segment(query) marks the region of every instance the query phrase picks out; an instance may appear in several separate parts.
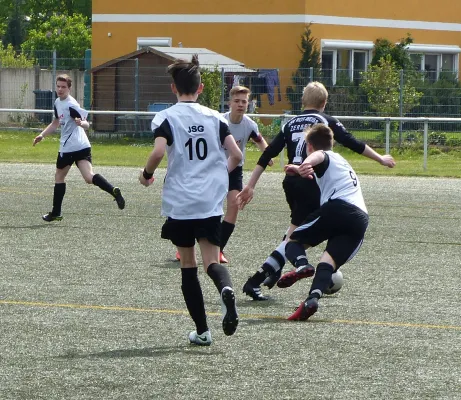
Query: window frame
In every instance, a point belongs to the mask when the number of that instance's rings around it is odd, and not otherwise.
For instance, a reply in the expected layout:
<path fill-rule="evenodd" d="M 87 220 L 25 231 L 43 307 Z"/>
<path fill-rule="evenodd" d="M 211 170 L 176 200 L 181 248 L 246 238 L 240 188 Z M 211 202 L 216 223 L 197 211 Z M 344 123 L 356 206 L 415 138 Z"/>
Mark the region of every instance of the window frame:
<path fill-rule="evenodd" d="M 354 56 L 356 52 L 365 54 L 365 62 L 364 71 L 366 71 L 372 58 L 372 52 L 374 47 L 374 43 L 370 41 L 335 40 L 331 39 L 321 39 L 321 60 L 322 58 L 323 52 L 333 53 L 333 70 L 331 75 L 332 83 L 335 86 L 337 81 L 338 64 L 337 60 L 338 56 L 338 50 L 347 50 L 349 53 L 348 73 L 350 81 L 354 81 L 354 72 L 353 68 L 354 64 Z"/>
<path fill-rule="evenodd" d="M 422 73 L 427 72 L 425 68 L 425 60 L 426 56 L 437 56 L 436 81 L 440 79 L 440 73 L 445 71 L 442 71 L 443 64 L 442 60 L 444 55 L 453 55 L 453 63 L 451 71 L 455 74 L 457 79 L 459 79 L 459 56 L 461 52 L 461 47 L 454 45 L 439 45 L 417 44 L 409 44 L 406 49 L 410 54 L 410 55 L 415 54 L 420 56 L 420 67 L 419 71 Z"/>
<path fill-rule="evenodd" d="M 171 47 L 172 43 L 172 37 L 137 37 L 137 50 L 148 47 Z"/>

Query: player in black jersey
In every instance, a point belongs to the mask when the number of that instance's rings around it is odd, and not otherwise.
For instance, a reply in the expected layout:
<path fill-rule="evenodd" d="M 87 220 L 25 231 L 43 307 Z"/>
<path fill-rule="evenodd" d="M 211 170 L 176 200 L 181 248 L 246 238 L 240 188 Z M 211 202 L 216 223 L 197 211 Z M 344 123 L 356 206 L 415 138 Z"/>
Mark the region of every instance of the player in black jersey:
<path fill-rule="evenodd" d="M 260 158 L 254 170 L 248 183 L 239 195 L 239 202 L 241 209 L 250 202 L 253 196 L 255 186 L 270 160 L 278 155 L 287 147 L 288 164 L 299 165 L 305 160 L 307 156 L 305 137 L 305 129 L 317 124 L 327 125 L 332 130 L 335 141 L 359 154 L 374 160 L 392 169 L 396 163 L 391 155 L 380 155 L 367 145 L 357 139 L 345 129 L 342 123 L 335 118 L 324 113 L 329 93 L 321 82 L 311 82 L 304 89 L 302 98 L 303 110 L 301 114 L 291 119 L 282 127 L 280 132 L 268 146 Z M 265 261 L 259 270 L 245 283 L 243 291 L 255 300 L 268 300 L 261 292 L 260 284 L 264 283 L 269 289 L 274 286 L 281 274 L 282 269 L 286 262 L 285 251 L 286 240 L 291 234 L 311 212 L 319 208 L 320 204 L 320 192 L 318 186 L 314 180 L 304 179 L 299 176 L 286 175 L 283 182 L 286 199 L 291 211 L 291 218 L 290 225 L 283 240 Z"/>

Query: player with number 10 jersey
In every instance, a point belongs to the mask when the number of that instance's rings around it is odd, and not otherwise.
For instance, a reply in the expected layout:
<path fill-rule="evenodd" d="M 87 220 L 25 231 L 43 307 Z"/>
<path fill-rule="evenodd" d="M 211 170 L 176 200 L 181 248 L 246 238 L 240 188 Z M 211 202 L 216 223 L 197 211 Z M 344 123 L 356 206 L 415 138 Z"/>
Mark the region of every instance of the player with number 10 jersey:
<path fill-rule="evenodd" d="M 228 182 L 227 159 L 223 146 L 226 136 L 230 134 L 227 121 L 217 112 L 194 102 L 179 102 L 171 107 L 158 113 L 152 121 L 152 128 L 155 137 L 164 137 L 167 141 L 168 168 L 163 188 L 162 215 L 177 219 L 199 219 L 223 215 L 223 205 L 228 189 Z M 189 204 L 195 204 L 192 209 Z"/>

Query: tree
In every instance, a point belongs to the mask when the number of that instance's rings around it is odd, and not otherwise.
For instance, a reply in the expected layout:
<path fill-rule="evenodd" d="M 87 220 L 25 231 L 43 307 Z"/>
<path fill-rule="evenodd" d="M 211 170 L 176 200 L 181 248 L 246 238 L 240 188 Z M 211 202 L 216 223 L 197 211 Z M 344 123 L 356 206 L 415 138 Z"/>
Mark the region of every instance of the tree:
<path fill-rule="evenodd" d="M 34 59 L 29 59 L 23 54 L 17 54 L 17 53 L 11 44 L 4 46 L 0 43 L 0 67 L 5 68 L 32 68 L 34 65 Z"/>
<path fill-rule="evenodd" d="M 397 69 L 409 71 L 414 71 L 414 65 L 406 48 L 414 41 L 409 33 L 406 38 L 402 38 L 398 44 L 393 43 L 387 39 L 379 38 L 375 41 L 374 46 L 373 57 L 370 65 L 377 65 L 380 63 L 381 59 L 385 59 L 389 56 L 391 60 L 395 63 Z"/>
<path fill-rule="evenodd" d="M 92 12 L 92 0 L 9 0 L 0 0 L 0 24 L 5 22 L 13 13 L 15 8 L 19 7 L 20 15 L 27 16 L 30 21 L 30 29 L 36 29 L 54 14 L 57 13 L 71 16 L 75 14 L 81 14 L 91 20 Z"/>
<path fill-rule="evenodd" d="M 14 2 L 14 7 L 11 13 L 5 22 L 4 34 L 2 38 L 2 42 L 4 46 L 11 44 L 15 50 L 19 50 L 22 43 L 25 37 L 26 32 L 25 29 L 25 18 L 21 11 L 19 1 Z"/>
<path fill-rule="evenodd" d="M 42 66 L 44 61 L 40 57 L 38 52 L 42 50 L 56 50 L 59 63 L 57 67 L 63 69 L 83 68 L 83 62 L 85 50 L 91 47 L 91 29 L 87 18 L 80 14 L 76 14 L 69 16 L 54 14 L 37 29 L 30 30 L 28 39 L 23 43 L 22 48 L 27 54 L 36 56 Z M 49 68 L 50 62 L 48 55 L 48 60 L 44 66 Z"/>
<path fill-rule="evenodd" d="M 85 17 L 90 21 L 92 16 L 92 0 L 0 0 L 0 34 L 4 45 L 11 43 L 18 50 L 27 36 L 29 30 L 40 30 L 41 25 L 46 23 L 54 14 L 68 16 L 81 15 Z"/>
<path fill-rule="evenodd" d="M 419 104 L 422 93 L 417 91 L 410 80 L 405 80 L 403 87 L 400 87 L 400 70 L 398 65 L 393 60 L 391 55 L 389 54 L 379 60 L 377 65 L 371 65 L 369 69 L 363 73 L 363 79 L 360 85 L 366 92 L 370 106 L 373 109 L 383 116 L 395 116 L 399 114 L 400 104 L 400 91 L 402 91 L 403 101 L 403 113 L 406 113 Z"/>
<path fill-rule="evenodd" d="M 222 91 L 222 84 L 223 86 L 221 72 L 216 65 L 212 70 L 205 69 L 201 71 L 201 78 L 204 85 L 204 90 L 200 95 L 198 100 L 200 104 L 208 107 L 215 110 L 219 110 L 221 101 Z"/>
<path fill-rule="evenodd" d="M 301 36 L 301 47 L 297 46 L 302 54 L 302 56 L 297 69 L 292 75 L 292 80 L 293 86 L 287 87 L 287 98 L 291 105 L 292 112 L 295 113 L 301 111 L 302 107 L 302 102 L 301 102 L 303 90 L 304 88 L 311 80 L 320 75 L 321 66 L 320 59 L 320 53 L 318 49 L 317 40 L 311 36 L 311 24 L 309 24 Z"/>

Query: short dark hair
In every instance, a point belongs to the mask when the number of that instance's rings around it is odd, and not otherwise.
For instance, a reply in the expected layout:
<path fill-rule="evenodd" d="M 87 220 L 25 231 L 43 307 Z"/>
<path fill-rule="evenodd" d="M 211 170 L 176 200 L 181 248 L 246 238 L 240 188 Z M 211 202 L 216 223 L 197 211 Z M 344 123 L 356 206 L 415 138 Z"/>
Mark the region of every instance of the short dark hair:
<path fill-rule="evenodd" d="M 67 83 L 68 88 L 71 88 L 72 84 L 72 80 L 70 76 L 66 74 L 60 74 L 62 75 L 58 75 L 56 79 L 56 84 L 58 81 L 62 81 Z"/>
<path fill-rule="evenodd" d="M 306 141 L 311 144 L 314 150 L 331 150 L 333 146 L 333 142 L 334 136 L 332 130 L 327 126 L 323 124 L 317 124 L 306 130 Z"/>
<path fill-rule="evenodd" d="M 169 65 L 167 71 L 172 77 L 177 90 L 180 95 L 186 95 L 195 94 L 199 87 L 201 82 L 201 78 L 199 66 L 198 55 L 194 54 L 190 62 L 185 60 L 181 59 L 176 60 L 173 64 Z"/>

